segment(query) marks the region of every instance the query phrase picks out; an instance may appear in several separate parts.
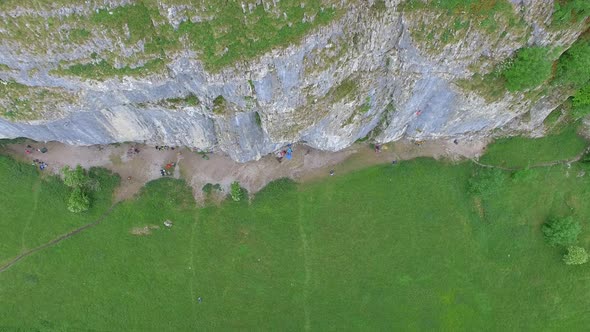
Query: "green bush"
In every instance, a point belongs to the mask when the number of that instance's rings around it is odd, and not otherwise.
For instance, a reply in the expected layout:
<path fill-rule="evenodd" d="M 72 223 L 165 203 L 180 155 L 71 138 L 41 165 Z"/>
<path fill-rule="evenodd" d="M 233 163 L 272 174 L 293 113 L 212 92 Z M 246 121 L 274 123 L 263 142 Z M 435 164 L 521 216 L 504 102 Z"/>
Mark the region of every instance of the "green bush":
<path fill-rule="evenodd" d="M 62 173 L 64 177 L 64 184 L 69 187 L 74 188 L 78 187 L 79 188 L 85 187 L 88 180 L 85 170 L 83 169 L 81 165 L 77 165 L 75 169 L 71 169 L 68 165 L 62 168 Z"/>
<path fill-rule="evenodd" d="M 589 114 L 590 114 L 590 105 L 586 105 L 584 106 L 572 107 L 571 112 L 572 117 L 576 120 L 584 117 Z"/>
<path fill-rule="evenodd" d="M 574 107 L 578 107 L 589 106 L 590 104 L 590 82 L 578 91 L 576 93 L 573 98 L 573 105 Z M 588 63 L 590 69 L 590 62 L 589 64 Z"/>
<path fill-rule="evenodd" d="M 109 170 L 101 167 L 91 167 L 88 171 L 88 180 L 87 185 L 85 189 L 90 191 L 97 192 L 103 190 L 103 188 L 112 188 L 117 187 L 120 183 L 120 175 Z"/>
<path fill-rule="evenodd" d="M 217 114 L 223 114 L 226 106 L 226 101 L 224 97 L 220 95 L 213 100 L 213 112 Z"/>
<path fill-rule="evenodd" d="M 231 196 L 234 201 L 239 201 L 243 198 L 244 194 L 243 190 L 241 187 L 239 182 L 238 181 L 234 181 L 231 185 Z"/>
<path fill-rule="evenodd" d="M 506 81 L 506 87 L 510 92 L 519 91 L 533 88 L 541 84 L 551 76 L 552 68 L 552 62 L 549 58 L 549 49 L 545 47 L 531 47 L 527 48 L 523 48 L 516 52 L 516 56 L 511 63 L 509 63 L 503 71 L 502 74 Z"/>
<path fill-rule="evenodd" d="M 221 187 L 220 184 L 217 184 L 213 185 L 212 183 L 208 183 L 203 186 L 202 191 L 206 194 L 210 194 L 214 191 L 213 190 L 221 191 Z"/>
<path fill-rule="evenodd" d="M 560 26 L 571 23 L 579 22 L 584 19 L 590 15 L 590 2 L 587 0 L 559 0 L 555 2 L 555 10 L 553 14 L 552 20 L 552 24 Z"/>
<path fill-rule="evenodd" d="M 575 88 L 580 88 L 587 84 L 590 79 L 590 41 L 583 38 L 581 38 L 573 44 L 569 49 L 560 56 L 557 68 L 556 81 L 561 84 L 568 84 Z"/>
<path fill-rule="evenodd" d="M 185 98 L 187 105 L 192 106 L 197 106 L 200 102 L 200 101 L 197 96 L 193 95 L 195 94 L 191 94 Z"/>
<path fill-rule="evenodd" d="M 161 71 L 165 68 L 165 64 L 163 60 L 159 58 L 155 58 L 145 62 L 142 66 L 135 67 L 131 67 L 128 65 L 121 67 L 116 67 L 109 62 L 103 59 L 97 62 L 82 64 L 74 64 L 68 67 L 60 67 L 57 69 L 52 70 L 52 72 L 61 75 L 77 76 L 83 78 L 99 80 L 112 77 L 137 76 L 145 76 L 155 72 Z"/>
<path fill-rule="evenodd" d="M 504 173 L 500 169 L 492 168 L 480 168 L 477 172 L 474 177 L 469 180 L 469 190 L 472 194 L 483 195 L 488 195 L 494 193 L 500 189 L 504 183 L 505 177 Z"/>
<path fill-rule="evenodd" d="M 68 210 L 77 213 L 89 210 L 90 202 L 89 192 L 99 191 L 101 186 L 101 181 L 108 185 L 115 186 L 120 182 L 118 176 L 113 176 L 112 172 L 101 168 L 91 168 L 87 174 L 86 170 L 80 165 L 77 165 L 76 168 L 72 169 L 68 166 L 62 168 L 63 180 L 65 185 L 73 189 L 68 200 Z"/>
<path fill-rule="evenodd" d="M 545 223 L 542 227 L 542 231 L 546 240 L 550 245 L 555 246 L 559 245 L 564 246 L 569 246 L 575 243 L 579 234 L 581 231 L 581 227 L 579 223 L 575 221 L 572 217 L 558 219 L 558 218 L 551 219 L 548 223 Z"/>
<path fill-rule="evenodd" d="M 571 113 L 574 119 L 579 119 L 584 117 L 590 113 L 590 82 L 583 87 L 574 94 L 572 101 L 572 106 Z"/>
<path fill-rule="evenodd" d="M 90 201 L 88 197 L 80 187 L 75 187 L 73 191 L 72 191 L 68 200 L 68 210 L 74 213 L 78 213 L 83 212 L 88 210 L 90 206 Z"/>
<path fill-rule="evenodd" d="M 586 263 L 588 260 L 588 254 L 584 248 L 576 246 L 571 246 L 567 248 L 567 253 L 564 255 L 563 260 L 567 265 L 580 265 Z"/>

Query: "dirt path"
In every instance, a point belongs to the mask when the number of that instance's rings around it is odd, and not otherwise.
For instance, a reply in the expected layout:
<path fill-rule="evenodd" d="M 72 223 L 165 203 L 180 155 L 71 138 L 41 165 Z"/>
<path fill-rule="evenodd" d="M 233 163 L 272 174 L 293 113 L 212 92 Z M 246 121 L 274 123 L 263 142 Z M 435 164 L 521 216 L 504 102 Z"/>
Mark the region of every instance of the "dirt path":
<path fill-rule="evenodd" d="M 55 245 L 75 235 L 80 233 L 85 230 L 93 227 L 101 223 L 113 210 L 117 204 L 114 204 L 94 222 L 87 224 L 65 234 L 47 243 L 37 247 L 24 252 L 12 259 L 2 266 L 0 266 L 0 273 L 4 272 L 11 267 L 21 260 L 37 252 Z"/>
<path fill-rule="evenodd" d="M 35 159 L 40 159 L 49 165 L 46 171 L 58 174 L 61 168 L 67 165 L 73 167 L 79 164 L 86 168 L 96 166 L 107 168 L 120 175 L 122 182 L 115 192 L 115 202 L 133 197 L 148 182 L 161 177 L 160 169 L 169 163 L 176 162 L 177 166 L 173 173 L 172 177 L 185 179 L 192 187 L 196 200 L 202 199 L 202 187 L 207 183 L 219 183 L 226 191 L 232 181 L 239 181 L 249 192 L 254 193 L 258 191 L 271 181 L 281 178 L 288 177 L 298 181 L 309 181 L 329 175 L 329 170 L 334 169 L 337 175 L 372 165 L 420 157 L 448 158 L 454 160 L 477 157 L 482 154 L 488 141 L 484 140 L 462 140 L 455 144 L 450 140 L 442 140 L 425 141 L 419 145 L 413 142 L 404 140 L 382 146 L 382 153 L 376 153 L 366 144 L 356 144 L 351 147 L 338 152 L 324 152 L 301 145 L 295 145 L 292 160 L 283 159 L 280 164 L 274 156 L 266 156 L 257 161 L 237 163 L 224 154 L 210 154 L 208 160 L 186 148 L 160 151 L 151 146 L 128 144 L 101 146 L 71 146 L 56 142 L 40 143 L 27 142 L 5 146 L 4 152 L 19 160 L 30 162 Z M 27 143 L 36 148 L 47 147 L 48 153 L 42 153 L 35 150 L 30 154 L 25 153 Z M 135 147 L 140 153 L 132 152 Z"/>

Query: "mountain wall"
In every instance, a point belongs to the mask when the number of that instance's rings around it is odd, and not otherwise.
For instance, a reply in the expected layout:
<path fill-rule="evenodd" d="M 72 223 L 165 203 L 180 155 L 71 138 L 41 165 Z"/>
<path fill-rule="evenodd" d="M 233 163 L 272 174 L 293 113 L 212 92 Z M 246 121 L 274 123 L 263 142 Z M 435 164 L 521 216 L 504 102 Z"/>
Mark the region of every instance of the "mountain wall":
<path fill-rule="evenodd" d="M 305 12 L 308 1 L 297 1 L 303 13 L 305 32 L 285 44 L 267 45 L 258 52 L 221 65 L 214 63 L 229 57 L 235 44 L 230 40 L 225 48 L 205 48 L 206 39 L 191 41 L 190 36 L 216 16 L 205 0 L 186 3 L 179 1 L 146 2 L 141 4 L 150 14 L 151 22 L 137 23 L 124 15 L 117 21 L 120 9 L 137 9 L 130 1 L 109 1 L 28 5 L 9 2 L 1 5 L 0 52 L 0 104 L 4 109 L 0 124 L 0 138 L 28 137 L 40 141 L 52 140 L 81 145 L 132 141 L 222 150 L 239 162 L 257 159 L 288 143 L 301 142 L 318 149 L 332 151 L 340 150 L 367 136 L 378 142 L 390 142 L 404 137 L 418 140 L 488 134 L 498 128 L 532 131 L 540 127 L 544 118 L 568 97 L 543 85 L 519 94 L 503 90 L 493 93 L 477 84 L 477 78 L 491 72 L 521 48 L 534 45 L 552 47 L 556 58 L 572 44 L 587 27 L 584 21 L 557 29 L 551 26 L 554 2 L 528 0 L 507 2 L 509 10 L 491 10 L 484 15 L 468 10 L 462 12 L 415 1 L 318 1 L 317 12 Z M 269 31 L 253 29 L 263 20 L 286 20 L 280 31 L 299 28 L 286 18 L 298 13 L 288 0 L 262 1 L 234 1 L 241 10 L 245 24 L 253 24 L 252 45 Z M 171 36 L 184 30 L 189 31 L 175 40 L 174 47 L 164 43 L 153 58 L 144 56 L 165 30 Z M 213 39 L 220 32 L 220 40 L 233 31 L 230 22 L 210 31 Z M 132 24 L 145 24 L 159 35 L 133 36 L 143 32 Z M 252 23 L 248 21 L 253 14 L 259 21 Z M 319 22 L 326 12 L 329 17 Z"/>

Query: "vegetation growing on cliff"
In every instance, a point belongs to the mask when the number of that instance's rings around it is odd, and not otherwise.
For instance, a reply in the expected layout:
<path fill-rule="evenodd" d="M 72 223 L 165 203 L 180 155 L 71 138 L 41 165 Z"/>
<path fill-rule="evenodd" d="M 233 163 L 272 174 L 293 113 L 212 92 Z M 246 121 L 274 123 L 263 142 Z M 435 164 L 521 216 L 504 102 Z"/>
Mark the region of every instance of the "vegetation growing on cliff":
<path fill-rule="evenodd" d="M 352 98 L 357 97 L 358 85 L 356 81 L 351 78 L 347 78 L 339 84 L 331 89 L 328 93 L 328 95 L 331 99 L 333 103 L 339 102 L 347 98 Z"/>
<path fill-rule="evenodd" d="M 213 113 L 218 114 L 220 115 L 225 113 L 227 108 L 227 103 L 224 97 L 220 95 L 213 100 L 213 107 L 212 109 Z"/>
<path fill-rule="evenodd" d="M 165 64 L 162 59 L 156 58 L 157 59 L 150 60 L 139 66 L 128 66 L 116 67 L 107 61 L 103 59 L 88 63 L 80 64 L 81 63 L 70 65 L 67 64 L 51 71 L 52 74 L 63 75 L 77 76 L 83 78 L 98 80 L 102 80 L 114 77 L 131 77 L 144 76 L 156 73 L 162 73 L 165 68 Z"/>
<path fill-rule="evenodd" d="M 33 120 L 41 118 L 47 109 L 48 104 L 52 105 L 57 108 L 65 103 L 75 103 L 78 97 L 72 92 L 57 88 L 49 88 L 33 87 L 18 83 L 14 81 L 4 81 L 0 80 L 0 106 L 1 110 L 0 117 L 6 118 L 12 120 Z"/>
<path fill-rule="evenodd" d="M 99 63 L 102 67 L 116 63 L 118 68 L 135 67 L 138 62 L 162 61 L 182 49 L 189 48 L 197 51 L 207 70 L 216 71 L 239 61 L 249 60 L 276 47 L 281 47 L 295 43 L 308 32 L 317 27 L 326 24 L 339 15 L 338 8 L 332 6 L 340 1 L 328 0 L 287 0 L 271 3 L 267 2 L 261 3 L 230 1 L 204 1 L 200 3 L 171 0 L 155 1 L 148 0 L 135 3 L 111 7 L 103 6 L 98 9 L 78 8 L 71 13 L 58 17 L 43 13 L 52 11 L 42 1 L 33 6 L 36 10 L 0 18 L 7 29 L 0 30 L 0 34 L 6 41 L 20 43 L 33 53 L 44 54 L 49 50 L 67 53 L 75 49 L 98 53 L 99 58 L 104 59 L 105 63 Z M 86 74 L 75 69 L 85 64 L 76 59 L 65 67 L 75 67 L 69 71 L 54 71 L 54 74 L 68 74 L 90 79 L 122 75 L 120 71 L 101 68 L 101 75 Z M 168 17 L 170 7 L 183 18 L 179 24 L 173 25 Z M 159 71 L 160 67 L 147 67 L 143 71 L 132 73 L 144 75 L 152 70 Z M 0 4 L 8 9 L 18 4 L 7 1 Z M 62 6 L 69 8 L 75 3 L 64 0 Z"/>
<path fill-rule="evenodd" d="M 483 75 L 475 74 L 470 80 L 463 80 L 457 83 L 464 88 L 477 91 L 489 102 L 501 97 L 506 91 L 515 92 L 534 89 L 547 83 L 563 92 L 569 96 L 578 95 L 578 101 L 584 100 L 585 92 L 584 88 L 590 81 L 590 39 L 587 33 L 581 35 L 577 41 L 557 58 L 560 50 L 547 47 L 541 47 L 535 46 L 522 48 L 516 52 L 513 57 L 496 66 L 492 72 Z M 586 104 L 580 102 L 577 106 L 582 107 L 576 111 L 584 113 Z M 536 96 L 541 91 L 536 91 Z"/>
<path fill-rule="evenodd" d="M 568 96 L 572 96 L 571 100 L 566 101 L 565 105 L 570 108 L 572 115 L 576 118 L 580 118 L 590 114 L 590 36 L 587 32 L 573 44 L 572 47 L 562 54 L 557 64 L 557 70 L 554 81 L 554 85 L 559 86 Z"/>
<path fill-rule="evenodd" d="M 555 83 L 567 86 L 575 90 L 579 89 L 590 81 L 590 34 L 584 35 L 578 40 L 565 52 L 561 56 L 557 64 L 557 70 L 555 79 Z"/>
<path fill-rule="evenodd" d="M 206 13 L 214 19 L 200 22 L 183 21 L 178 28 L 178 33 L 187 36 L 191 47 L 200 52 L 200 56 L 209 70 L 218 70 L 228 65 L 240 60 L 250 59 L 278 46 L 285 46 L 296 42 L 305 34 L 316 26 L 326 24 L 336 16 L 336 11 L 320 1 L 283 0 L 278 2 L 268 10 L 262 5 L 256 5 L 252 10 L 242 8 L 238 2 L 226 2 L 209 7 Z"/>
<path fill-rule="evenodd" d="M 189 95 L 183 98 L 179 97 L 175 98 L 169 98 L 164 101 L 168 104 L 171 104 L 177 106 L 196 106 L 200 104 L 200 100 L 193 94 L 189 94 Z"/>
<path fill-rule="evenodd" d="M 586 0 L 555 0 L 555 9 L 552 18 L 552 24 L 559 27 L 574 23 L 580 22 L 590 16 L 590 2 Z"/>
<path fill-rule="evenodd" d="M 525 25 L 518 17 L 508 0 L 481 1 L 477 0 L 447 0 L 437 1 L 407 0 L 400 5 L 400 9 L 406 12 L 412 19 L 411 34 L 421 50 L 435 55 L 442 50 L 446 45 L 463 42 L 469 29 L 475 29 L 494 38 L 499 40 L 504 38 L 509 31 L 512 36 L 511 38 L 519 38 L 523 36 L 526 30 Z"/>
<path fill-rule="evenodd" d="M 548 80 L 552 71 L 552 60 L 549 55 L 549 49 L 545 47 L 527 47 L 519 50 L 516 54 L 515 58 L 505 65 L 501 72 L 506 82 L 506 88 L 511 92 L 524 90 L 536 87 Z"/>

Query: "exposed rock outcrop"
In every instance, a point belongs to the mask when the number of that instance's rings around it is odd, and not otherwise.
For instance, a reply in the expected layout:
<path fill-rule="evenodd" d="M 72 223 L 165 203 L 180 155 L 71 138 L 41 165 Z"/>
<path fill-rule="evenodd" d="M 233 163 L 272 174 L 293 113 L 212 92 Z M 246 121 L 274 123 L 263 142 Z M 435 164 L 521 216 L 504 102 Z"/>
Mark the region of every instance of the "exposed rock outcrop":
<path fill-rule="evenodd" d="M 64 105 L 48 102 L 38 109 L 39 118 L 0 118 L 0 137 L 11 138 L 25 136 L 37 140 L 53 140 L 83 145 L 129 141 L 219 149 L 241 162 L 256 159 L 287 143 L 301 141 L 317 149 L 336 151 L 371 133 L 373 139 L 382 143 L 405 137 L 420 139 L 486 134 L 513 121 L 529 111 L 531 116 L 529 122 L 512 127 L 531 130 L 539 126 L 544 118 L 566 98 L 558 94 L 539 95 L 535 99 L 526 94 L 505 93 L 493 100 L 464 84 L 475 73 L 485 73 L 525 45 L 548 45 L 565 50 L 585 29 L 583 22 L 557 31 L 548 28 L 553 8 L 552 1 L 512 1 L 514 18 L 494 17 L 497 27 L 491 32 L 477 25 L 476 20 L 449 39 L 437 35 L 456 19 L 443 10 L 405 8 L 397 1 L 376 2 L 368 1 L 340 1 L 346 10 L 329 23 L 316 28 L 297 43 L 284 48 L 276 48 L 255 59 L 236 63 L 216 72 L 206 71 L 196 52 L 185 48 L 166 58 L 166 71 L 140 77 L 113 77 L 100 81 L 60 75 L 53 71 L 62 62 L 86 58 L 95 50 L 109 48 L 114 41 L 107 38 L 94 40 L 79 48 L 49 47 L 44 54 L 22 47 L 14 40 L 0 39 L 0 80 L 30 87 L 33 97 L 41 89 L 59 89 L 68 103 Z M 180 20 L 173 5 L 160 8 L 176 27 Z M 175 105 L 170 100 L 179 99 L 195 95 L 198 103 Z M 96 9 L 89 5 L 75 5 L 69 11 L 85 14 Z M 14 16 L 31 14 L 17 6 L 13 11 L 3 13 Z M 68 8 L 44 15 L 69 15 Z M 518 26 L 510 26 L 513 18 L 518 20 Z M 261 5 L 272 6 L 272 2 L 263 1 Z"/>

